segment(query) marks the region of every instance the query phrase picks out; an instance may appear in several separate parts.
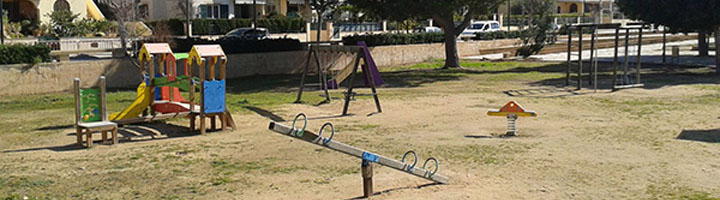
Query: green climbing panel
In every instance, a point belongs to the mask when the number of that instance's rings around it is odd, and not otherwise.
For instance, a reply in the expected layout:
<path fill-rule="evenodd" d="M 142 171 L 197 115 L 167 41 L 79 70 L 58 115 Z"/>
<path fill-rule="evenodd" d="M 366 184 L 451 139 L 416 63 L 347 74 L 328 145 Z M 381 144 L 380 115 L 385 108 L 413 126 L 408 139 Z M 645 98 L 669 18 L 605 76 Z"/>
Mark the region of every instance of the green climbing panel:
<path fill-rule="evenodd" d="M 101 107 L 101 103 L 100 92 L 98 89 L 81 89 L 80 94 L 82 122 L 93 122 L 102 121 L 101 110 L 100 112 Z"/>
<path fill-rule="evenodd" d="M 174 81 L 169 81 L 167 77 L 158 77 L 154 79 L 154 86 L 157 87 L 162 87 L 167 86 L 172 87 L 176 87 L 183 91 L 189 91 L 190 86 L 189 77 L 187 76 L 178 76 L 176 80 Z M 199 77 L 198 79 L 197 77 L 193 79 L 197 82 L 199 82 Z M 200 86 L 195 86 L 198 87 Z"/>

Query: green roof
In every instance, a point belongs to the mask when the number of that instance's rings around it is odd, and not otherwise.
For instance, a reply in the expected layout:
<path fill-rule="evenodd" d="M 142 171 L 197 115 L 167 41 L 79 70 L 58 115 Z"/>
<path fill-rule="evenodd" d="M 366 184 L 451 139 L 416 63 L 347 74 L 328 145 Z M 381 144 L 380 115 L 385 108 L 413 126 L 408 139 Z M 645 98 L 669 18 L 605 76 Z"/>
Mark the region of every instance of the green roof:
<path fill-rule="evenodd" d="M 189 53 L 175 53 L 173 54 L 176 60 L 188 59 L 189 55 Z"/>

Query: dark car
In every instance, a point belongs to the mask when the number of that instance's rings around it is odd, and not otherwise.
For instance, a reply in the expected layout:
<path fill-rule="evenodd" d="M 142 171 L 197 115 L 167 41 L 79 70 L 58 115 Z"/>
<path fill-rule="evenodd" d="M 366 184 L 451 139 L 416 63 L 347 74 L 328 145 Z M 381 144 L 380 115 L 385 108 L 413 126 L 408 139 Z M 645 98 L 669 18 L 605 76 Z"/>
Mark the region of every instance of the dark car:
<path fill-rule="evenodd" d="M 234 38 L 253 39 L 264 39 L 268 37 L 270 33 L 269 32 L 266 28 L 238 28 L 229 32 L 222 37 L 225 38 Z"/>

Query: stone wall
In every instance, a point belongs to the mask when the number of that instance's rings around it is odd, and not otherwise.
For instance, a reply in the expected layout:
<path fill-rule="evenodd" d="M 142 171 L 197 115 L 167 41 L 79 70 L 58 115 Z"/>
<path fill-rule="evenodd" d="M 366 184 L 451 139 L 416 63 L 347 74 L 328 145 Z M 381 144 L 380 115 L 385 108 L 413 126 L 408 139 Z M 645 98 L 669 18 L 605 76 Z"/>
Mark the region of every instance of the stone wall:
<path fill-rule="evenodd" d="M 128 61 L 117 59 L 108 59 L 106 60 L 71 62 L 45 63 L 34 65 L 8 65 L 0 66 L 0 96 L 34 94 L 38 94 L 56 92 L 70 92 L 73 88 L 73 78 L 81 78 L 81 87 L 91 87 L 96 85 L 100 76 L 105 75 L 107 79 L 107 88 L 131 88 L 138 85 L 141 81 L 139 70 Z"/>
<path fill-rule="evenodd" d="M 237 54 L 229 55 L 228 76 L 232 78 L 255 75 L 300 74 L 307 61 L 308 51 L 293 51 L 291 52 L 280 52 L 248 54 Z M 432 44 L 403 45 L 371 47 L 371 53 L 378 67 L 383 68 L 417 63 L 433 59 L 443 59 L 445 56 L 445 48 L 443 43 L 436 43 Z M 494 41 L 484 41 L 458 42 L 458 53 L 460 57 L 479 55 L 481 49 L 485 49 L 503 47 L 508 47 L 517 44 L 518 40 L 498 40 Z M 332 67 L 336 69 L 342 68 L 354 61 L 351 55 L 335 54 L 321 54 L 320 57 L 323 65 L 334 64 Z M 312 61 L 311 70 L 317 69 L 314 58 Z"/>
<path fill-rule="evenodd" d="M 50 93 L 55 92 L 68 92 L 72 90 L 72 80 L 76 77 L 81 78 L 82 87 L 90 87 L 96 85 L 99 77 L 103 75 L 107 77 L 108 88 L 135 88 L 141 81 L 139 69 L 127 60 L 119 59 L 104 59 L 89 61 L 75 61 L 51 63 L 43 63 L 35 65 L 8 65 L 0 66 L 0 96 Z M 307 62 L 308 51 L 291 51 L 289 52 L 281 52 L 227 55 L 229 61 L 227 72 L 228 78 L 234 78 L 257 75 L 301 74 Z M 444 59 L 444 45 L 441 43 L 431 44 L 385 46 L 371 48 L 371 52 L 377 65 L 382 68 L 421 62 L 433 59 Z M 515 45 L 515 40 L 458 42 L 459 56 L 479 55 L 480 49 L 492 48 Z M 331 63 L 334 69 L 341 69 L 354 61 L 352 55 L 334 54 L 323 54 L 319 56 L 325 68 Z M 311 70 L 316 70 L 315 60 L 313 59 Z M 178 64 L 178 73 L 182 73 L 182 64 Z"/>

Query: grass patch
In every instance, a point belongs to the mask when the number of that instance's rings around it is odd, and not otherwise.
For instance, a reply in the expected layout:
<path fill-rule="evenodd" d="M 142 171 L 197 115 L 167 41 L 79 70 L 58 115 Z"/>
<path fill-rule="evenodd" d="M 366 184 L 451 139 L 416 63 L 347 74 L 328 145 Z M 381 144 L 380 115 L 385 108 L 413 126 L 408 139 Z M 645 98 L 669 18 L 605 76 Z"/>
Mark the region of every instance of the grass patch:
<path fill-rule="evenodd" d="M 655 199 L 681 200 L 720 200 L 720 198 L 711 196 L 711 194 L 707 192 L 700 191 L 689 187 L 683 186 L 672 186 L 669 184 L 664 184 L 660 185 L 650 185 L 646 190 L 646 194 L 650 196 L 650 198 Z"/>

